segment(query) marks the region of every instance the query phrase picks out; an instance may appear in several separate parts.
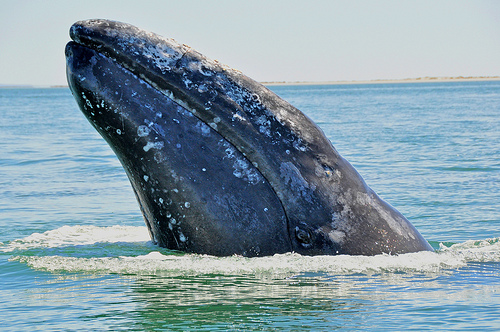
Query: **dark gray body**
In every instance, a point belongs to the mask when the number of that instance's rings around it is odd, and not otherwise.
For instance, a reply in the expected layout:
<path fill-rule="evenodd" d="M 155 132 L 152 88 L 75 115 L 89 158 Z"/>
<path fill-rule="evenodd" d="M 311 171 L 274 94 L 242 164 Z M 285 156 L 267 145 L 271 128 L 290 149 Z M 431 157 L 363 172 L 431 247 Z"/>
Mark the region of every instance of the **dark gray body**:
<path fill-rule="evenodd" d="M 84 114 L 117 154 L 131 182 L 153 240 L 161 246 L 184 251 L 216 255 L 230 255 L 259 256 L 292 251 L 307 255 L 330 254 L 372 255 L 383 253 L 397 254 L 432 249 L 408 220 L 374 193 L 350 164 L 340 156 L 319 128 L 304 114 L 263 86 L 240 73 L 207 58 L 186 46 L 123 23 L 101 20 L 76 22 L 69 31 L 73 40 L 66 47 L 68 83 Z"/>

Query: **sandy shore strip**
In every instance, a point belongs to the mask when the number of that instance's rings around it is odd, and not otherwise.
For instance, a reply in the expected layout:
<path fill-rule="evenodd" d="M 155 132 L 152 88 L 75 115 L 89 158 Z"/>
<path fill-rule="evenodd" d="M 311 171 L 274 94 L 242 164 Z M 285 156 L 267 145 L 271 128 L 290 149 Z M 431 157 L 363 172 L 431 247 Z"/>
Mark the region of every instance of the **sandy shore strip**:
<path fill-rule="evenodd" d="M 310 81 L 296 81 L 292 82 L 282 81 L 260 82 L 262 84 L 271 86 L 274 85 L 337 85 L 360 84 L 382 84 L 405 83 L 419 83 L 442 82 L 456 82 L 479 81 L 500 81 L 500 76 L 490 76 L 468 77 L 459 76 L 457 77 L 423 77 L 419 78 L 397 79 L 379 79 L 375 80 L 343 81 L 320 81 L 316 82 Z"/>
<path fill-rule="evenodd" d="M 500 76 L 487 76 L 467 77 L 460 76 L 456 77 L 424 77 L 418 78 L 396 79 L 386 79 L 364 80 L 342 81 L 264 81 L 259 83 L 269 86 L 278 85 L 344 85 L 367 84 L 386 84 L 409 83 L 418 83 L 441 82 L 456 82 L 479 81 L 500 81 Z M 16 85 L 0 84 L 0 89 L 4 88 L 9 89 L 15 89 L 24 88 L 28 89 L 35 88 L 67 88 L 67 85 L 38 86 L 28 85 Z"/>

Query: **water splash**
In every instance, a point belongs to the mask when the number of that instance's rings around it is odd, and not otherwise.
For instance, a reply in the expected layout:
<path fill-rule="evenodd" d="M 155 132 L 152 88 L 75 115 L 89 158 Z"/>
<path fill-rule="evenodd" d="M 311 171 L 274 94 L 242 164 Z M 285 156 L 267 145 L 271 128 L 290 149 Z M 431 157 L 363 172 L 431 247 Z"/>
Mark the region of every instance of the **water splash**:
<path fill-rule="evenodd" d="M 273 256 L 256 258 L 247 258 L 239 256 L 222 257 L 174 252 L 154 246 L 149 241 L 149 236 L 146 227 L 129 227 L 117 226 L 107 227 L 85 226 L 65 226 L 43 233 L 35 233 L 23 239 L 13 241 L 0 248 L 1 251 L 16 253 L 11 259 L 25 264 L 34 269 L 58 273 L 125 274 L 182 276 L 210 274 L 231 275 L 269 275 L 275 277 L 287 277 L 302 273 L 324 273 L 338 275 L 363 274 L 368 275 L 390 273 L 448 273 L 455 269 L 463 267 L 472 262 L 500 262 L 500 238 L 464 242 L 447 246 L 442 243 L 436 252 L 422 252 L 399 255 L 353 256 L 346 255 L 334 256 L 303 256 L 294 253 L 278 254 Z M 64 248 L 78 246 L 80 254 L 62 249 L 54 255 L 53 248 Z M 93 247 L 92 255 L 85 257 L 80 252 Z M 116 246 L 116 243 L 129 244 L 128 249 L 124 251 L 123 246 Z M 39 250 L 34 254 L 28 252 L 34 248 Z M 95 244 L 99 244 L 99 251 L 95 251 Z M 143 243 L 149 243 L 146 251 Z M 135 250 L 133 244 L 139 244 Z"/>
<path fill-rule="evenodd" d="M 144 242 L 150 240 L 149 234 L 146 227 L 120 226 L 101 227 L 95 226 L 63 226 L 57 229 L 48 231 L 41 233 L 34 233 L 22 239 L 15 240 L 0 247 L 0 251 L 7 252 L 20 251 L 38 248 L 53 248 L 69 246 L 81 246 L 99 243 L 134 242 Z"/>

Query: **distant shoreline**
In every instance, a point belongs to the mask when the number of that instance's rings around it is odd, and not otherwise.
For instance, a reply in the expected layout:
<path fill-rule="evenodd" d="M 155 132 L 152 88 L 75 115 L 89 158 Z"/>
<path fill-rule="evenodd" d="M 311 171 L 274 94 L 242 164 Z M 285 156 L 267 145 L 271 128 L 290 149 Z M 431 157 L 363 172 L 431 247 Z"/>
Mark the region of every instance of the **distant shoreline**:
<path fill-rule="evenodd" d="M 368 84 L 387 84 L 410 83 L 454 82 L 481 81 L 500 81 L 500 76 L 487 76 L 467 77 L 460 76 L 456 77 L 424 77 L 418 78 L 396 79 L 386 79 L 364 80 L 340 81 L 270 81 L 258 82 L 266 86 L 287 85 L 345 85 Z M 39 86 L 27 85 L 16 85 L 0 84 L 0 89 L 22 89 L 45 88 L 68 88 L 68 85 Z"/>
<path fill-rule="evenodd" d="M 298 81 L 292 82 L 282 81 L 260 82 L 261 84 L 270 86 L 279 85 L 344 85 L 367 84 L 386 84 L 409 83 L 421 83 L 444 82 L 456 82 L 479 81 L 500 81 L 500 76 L 490 76 L 470 77 L 466 77 L 460 76 L 458 77 L 426 77 L 418 78 L 396 79 L 357 80 L 351 81 L 319 81 L 315 82 L 309 81 Z"/>

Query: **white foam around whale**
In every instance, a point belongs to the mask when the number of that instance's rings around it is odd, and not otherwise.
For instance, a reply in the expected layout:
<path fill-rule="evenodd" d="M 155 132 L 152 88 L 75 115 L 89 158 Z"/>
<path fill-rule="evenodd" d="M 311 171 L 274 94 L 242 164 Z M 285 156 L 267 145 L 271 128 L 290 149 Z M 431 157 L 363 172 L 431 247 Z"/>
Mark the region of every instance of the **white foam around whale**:
<path fill-rule="evenodd" d="M 12 241 L 0 250 L 6 252 L 17 250 L 24 250 L 36 248 L 51 248 L 67 246 L 86 245 L 97 243 L 134 242 L 140 242 L 149 241 L 150 237 L 146 227 L 122 226 L 99 227 L 90 225 L 88 226 L 63 226 L 57 229 L 44 232 L 45 233 L 34 233 L 22 239 Z"/>
<path fill-rule="evenodd" d="M 352 274 L 407 273 L 447 273 L 452 270 L 463 267 L 472 262 L 500 262 L 500 238 L 464 242 L 447 247 L 443 245 L 437 252 L 423 252 L 398 255 L 357 256 L 342 255 L 338 256 L 303 256 L 292 253 L 256 258 L 247 258 L 239 256 L 219 257 L 204 255 L 175 253 L 151 245 L 147 247 L 149 252 L 144 253 L 144 245 L 135 253 L 130 251 L 125 252 L 113 244 L 119 243 L 132 244 L 149 242 L 149 236 L 146 227 L 115 226 L 109 227 L 85 226 L 65 226 L 43 233 L 35 233 L 23 239 L 13 241 L 3 246 L 2 251 L 16 254 L 10 259 L 24 263 L 32 268 L 59 273 L 101 273 L 171 275 L 189 275 L 212 274 L 232 275 L 237 274 L 267 274 L 275 276 L 284 276 L 302 273 Z M 50 248 L 78 246 L 84 251 L 86 246 L 94 245 L 99 242 L 104 249 L 103 257 L 83 257 L 69 253 L 54 255 Z M 23 251 L 38 248 L 36 255 L 23 255 Z M 42 251 L 47 247 L 47 253 Z"/>

